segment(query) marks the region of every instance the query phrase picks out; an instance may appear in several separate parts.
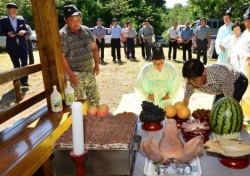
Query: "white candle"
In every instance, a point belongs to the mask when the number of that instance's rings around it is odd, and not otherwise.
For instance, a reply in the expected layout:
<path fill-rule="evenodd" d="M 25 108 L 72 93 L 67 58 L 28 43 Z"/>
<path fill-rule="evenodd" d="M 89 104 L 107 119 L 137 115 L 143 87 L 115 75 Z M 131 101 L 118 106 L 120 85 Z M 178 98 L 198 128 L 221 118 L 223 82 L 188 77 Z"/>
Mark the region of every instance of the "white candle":
<path fill-rule="evenodd" d="M 84 138 L 83 121 L 82 104 L 81 102 L 73 102 L 72 107 L 71 105 L 72 113 L 72 129 L 73 147 L 73 152 L 75 155 L 79 155 L 83 154 L 84 150 Z"/>

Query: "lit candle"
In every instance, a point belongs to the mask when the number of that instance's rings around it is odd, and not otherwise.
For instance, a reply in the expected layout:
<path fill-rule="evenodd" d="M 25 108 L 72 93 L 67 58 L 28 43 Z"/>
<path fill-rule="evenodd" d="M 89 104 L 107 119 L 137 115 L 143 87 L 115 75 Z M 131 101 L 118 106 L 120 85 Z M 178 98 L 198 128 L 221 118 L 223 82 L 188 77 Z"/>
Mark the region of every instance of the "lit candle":
<path fill-rule="evenodd" d="M 73 102 L 72 107 L 71 105 L 72 113 L 72 129 L 73 147 L 73 152 L 75 155 L 79 155 L 83 154 L 84 150 L 84 138 L 83 121 L 82 104 L 81 102 Z"/>

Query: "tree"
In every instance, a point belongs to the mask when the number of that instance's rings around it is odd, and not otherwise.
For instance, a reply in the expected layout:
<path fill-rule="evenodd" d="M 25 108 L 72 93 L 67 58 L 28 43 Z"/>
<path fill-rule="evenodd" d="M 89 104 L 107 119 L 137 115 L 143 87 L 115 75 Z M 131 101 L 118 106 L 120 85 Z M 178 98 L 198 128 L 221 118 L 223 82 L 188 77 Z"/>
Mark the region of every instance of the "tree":
<path fill-rule="evenodd" d="M 242 10 L 244 6 L 244 4 L 249 3 L 249 0 L 236 0 L 238 1 L 232 0 L 189 0 L 190 8 L 194 9 L 193 10 L 193 15 L 196 20 L 202 16 L 204 16 L 207 18 L 215 18 L 219 19 L 223 17 L 224 13 L 226 8 L 232 7 L 233 11 L 232 16 L 235 22 L 236 21 L 241 21 L 242 19 L 243 12 Z"/>
<path fill-rule="evenodd" d="M 24 16 L 22 17 L 25 19 L 26 23 L 30 25 L 33 30 L 34 26 L 34 25 L 32 13 L 31 4 L 30 0 L 16 0 L 15 3 L 17 4 L 18 8 L 18 15 Z M 10 2 L 9 0 L 1 0 L 0 3 L 0 17 L 6 16 L 7 15 L 6 4 Z"/>

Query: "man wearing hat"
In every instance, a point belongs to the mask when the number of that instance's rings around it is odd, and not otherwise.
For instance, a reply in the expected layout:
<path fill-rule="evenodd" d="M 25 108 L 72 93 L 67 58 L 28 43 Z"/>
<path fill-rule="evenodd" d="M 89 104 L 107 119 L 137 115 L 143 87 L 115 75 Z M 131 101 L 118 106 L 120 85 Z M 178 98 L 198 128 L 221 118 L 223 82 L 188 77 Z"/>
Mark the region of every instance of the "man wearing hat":
<path fill-rule="evenodd" d="M 146 55 L 146 60 L 150 60 L 149 61 L 152 59 L 151 56 L 152 43 L 153 43 L 154 30 L 153 26 L 150 25 L 150 23 L 149 19 L 145 19 L 144 22 L 145 26 L 143 26 L 142 35 L 143 40 L 145 45 Z"/>
<path fill-rule="evenodd" d="M 224 25 L 219 28 L 219 29 L 215 43 L 215 48 L 218 55 L 217 63 L 222 64 L 229 64 L 228 59 L 228 52 L 230 40 L 230 38 L 233 34 L 232 27 L 233 25 L 232 20 L 231 7 L 225 11 L 225 14 L 223 18 L 224 22 Z"/>
<path fill-rule="evenodd" d="M 14 3 L 7 3 L 6 6 L 8 14 L 9 15 L 0 19 L 1 33 L 6 36 L 6 50 L 10 57 L 14 67 L 15 68 L 23 67 L 27 65 L 27 57 L 28 47 L 26 41 L 25 35 L 27 32 L 27 30 L 25 22 L 23 19 L 17 18 L 18 6 Z M 21 85 L 24 86 L 29 86 L 28 81 L 28 76 L 27 76 L 20 78 Z"/>
<path fill-rule="evenodd" d="M 240 53 L 240 56 L 242 60 L 241 63 L 241 71 L 245 74 L 249 81 L 250 79 L 250 3 L 246 8 L 245 12 L 243 16 L 244 20 L 244 24 L 246 28 L 246 29 L 243 33 L 241 39 L 241 43 L 242 49 Z M 247 89 L 244 95 L 244 97 L 250 97 L 250 86 L 248 85 Z"/>
<path fill-rule="evenodd" d="M 99 18 L 97 20 L 97 26 L 94 27 L 93 31 L 93 35 L 94 35 L 96 39 L 96 43 L 98 47 L 99 52 L 101 53 L 99 57 L 101 62 L 104 63 L 104 53 L 105 39 L 106 31 L 105 27 L 102 26 L 102 20 L 103 19 Z"/>
<path fill-rule="evenodd" d="M 179 78 L 180 78 L 176 69 L 172 64 L 166 61 L 165 60 L 165 56 L 164 56 L 162 47 L 155 45 L 154 44 L 153 49 L 153 53 L 152 62 L 146 64 L 140 71 L 136 81 L 135 88 L 137 92 L 141 95 L 141 99 L 153 102 L 154 104 L 164 108 L 166 105 L 171 104 L 179 99 L 181 97 L 177 97 L 182 94 L 180 93 L 181 89 L 181 83 Z"/>
<path fill-rule="evenodd" d="M 111 34 L 111 52 L 113 59 L 113 61 L 116 61 L 116 57 L 120 63 L 121 61 L 121 56 L 120 52 L 121 42 L 122 29 L 121 28 L 117 23 L 117 19 L 115 18 L 112 19 L 112 24 L 110 26 L 108 33 Z M 115 54 L 115 50 L 117 51 L 117 55 Z"/>
<path fill-rule="evenodd" d="M 74 4 L 65 6 L 63 11 L 64 15 L 64 20 L 66 24 L 59 32 L 61 37 L 62 51 L 62 59 L 64 64 L 64 68 L 69 79 L 75 91 L 75 96 L 77 100 L 83 100 L 86 93 L 88 104 L 91 105 L 98 106 L 100 98 L 96 81 L 95 77 L 100 73 L 99 64 L 99 55 L 98 48 L 95 42 L 92 34 L 87 27 L 82 25 L 81 13 Z"/>

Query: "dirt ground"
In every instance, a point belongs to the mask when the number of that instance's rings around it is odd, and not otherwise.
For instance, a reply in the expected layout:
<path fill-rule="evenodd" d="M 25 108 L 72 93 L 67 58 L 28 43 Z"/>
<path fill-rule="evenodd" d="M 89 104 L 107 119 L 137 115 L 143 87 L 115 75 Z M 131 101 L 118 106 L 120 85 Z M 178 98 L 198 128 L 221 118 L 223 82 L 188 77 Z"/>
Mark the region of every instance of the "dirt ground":
<path fill-rule="evenodd" d="M 105 64 L 100 64 L 101 71 L 100 75 L 96 77 L 98 83 L 100 95 L 100 104 L 104 103 L 109 105 L 111 112 L 114 112 L 118 106 L 123 94 L 133 93 L 135 81 L 140 70 L 143 65 L 147 63 L 141 56 L 141 52 L 140 48 L 136 48 L 136 56 L 137 60 L 133 61 L 126 59 L 123 52 L 123 48 L 121 48 L 122 58 L 122 63 L 114 62 L 112 60 L 110 46 L 105 49 Z M 0 85 L 0 111 L 2 111 L 15 103 L 15 96 L 13 88 L 12 82 Z M 42 77 L 41 72 L 29 75 L 29 82 L 30 86 L 27 88 L 22 88 L 22 91 L 24 98 L 30 94 L 44 90 Z M 25 117 L 29 114 L 33 112 L 41 106 L 45 105 L 46 101 L 45 100 L 28 109 L 24 112 L 11 119 L 11 120 L 5 123 L 0 125 L 0 130 L 12 124 L 17 120 Z M 0 53 L 0 72 L 12 69 L 12 64 L 7 53 Z M 177 57 L 177 61 L 169 60 L 168 61 L 175 65 L 181 75 L 181 70 L 183 65 L 182 56 L 182 50 L 178 50 Z M 38 51 L 34 51 L 35 63 L 39 63 L 40 61 Z M 165 57 L 167 56 L 168 48 L 164 48 Z M 209 63 L 214 63 L 216 60 L 209 60 Z M 197 57 L 194 53 L 192 57 Z"/>

